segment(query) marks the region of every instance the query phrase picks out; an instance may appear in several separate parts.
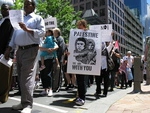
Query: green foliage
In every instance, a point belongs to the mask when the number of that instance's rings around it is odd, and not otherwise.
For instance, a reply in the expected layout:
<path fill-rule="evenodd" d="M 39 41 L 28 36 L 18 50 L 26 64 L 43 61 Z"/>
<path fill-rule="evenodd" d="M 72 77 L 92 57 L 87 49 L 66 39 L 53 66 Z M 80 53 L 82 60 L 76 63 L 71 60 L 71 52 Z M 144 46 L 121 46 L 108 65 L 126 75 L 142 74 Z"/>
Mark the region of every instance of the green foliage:
<path fill-rule="evenodd" d="M 12 9 L 20 10 L 24 8 L 23 7 L 24 0 L 16 0 L 13 6 L 12 5 Z"/>
<path fill-rule="evenodd" d="M 68 41 L 69 33 L 71 28 L 75 28 L 75 24 L 77 20 L 82 19 L 80 18 L 81 12 L 76 12 L 71 4 L 71 0 L 36 0 L 37 3 L 36 12 L 37 13 L 43 17 L 44 18 L 46 18 L 50 16 L 55 17 L 57 18 L 58 28 L 62 31 L 62 35 L 65 39 L 65 41 Z M 23 7 L 23 0 L 16 0 L 16 2 L 14 4 L 13 9 L 22 9 Z"/>
<path fill-rule="evenodd" d="M 46 18 L 50 16 L 58 18 L 57 19 L 58 27 L 60 28 L 62 32 L 62 36 L 64 37 L 67 42 L 69 35 L 69 33 L 71 28 L 75 28 L 76 19 L 77 20 L 81 19 L 80 18 L 81 12 L 75 12 L 70 0 L 46 0 L 43 2 L 42 0 L 38 0 L 37 10 L 37 14 L 38 13 L 44 18 Z"/>

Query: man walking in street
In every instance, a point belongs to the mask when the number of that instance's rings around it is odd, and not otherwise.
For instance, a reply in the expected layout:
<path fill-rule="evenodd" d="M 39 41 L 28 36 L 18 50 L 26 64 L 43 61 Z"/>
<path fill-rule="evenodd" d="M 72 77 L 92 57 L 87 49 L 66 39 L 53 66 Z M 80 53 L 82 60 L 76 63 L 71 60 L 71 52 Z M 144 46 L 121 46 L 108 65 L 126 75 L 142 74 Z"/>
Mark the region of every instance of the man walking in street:
<path fill-rule="evenodd" d="M 22 110 L 21 113 L 31 113 L 31 112 L 33 105 L 33 96 L 34 84 L 36 72 L 36 66 L 38 62 L 36 59 L 39 47 L 40 39 L 42 37 L 45 35 L 45 24 L 43 19 L 41 16 L 37 15 L 34 13 L 35 7 L 36 5 L 34 0 L 25 0 L 24 3 L 24 12 L 25 10 L 24 23 L 20 21 L 19 25 L 21 29 L 17 30 L 14 31 L 11 42 L 9 43 L 9 47 L 6 51 L 5 54 L 5 58 L 8 59 L 9 57 L 9 53 L 12 48 L 15 48 L 16 44 L 18 47 L 18 49 L 16 53 L 17 65 L 19 79 L 21 92 L 21 103 L 17 105 L 13 105 L 12 108 L 12 109 L 17 110 Z"/>

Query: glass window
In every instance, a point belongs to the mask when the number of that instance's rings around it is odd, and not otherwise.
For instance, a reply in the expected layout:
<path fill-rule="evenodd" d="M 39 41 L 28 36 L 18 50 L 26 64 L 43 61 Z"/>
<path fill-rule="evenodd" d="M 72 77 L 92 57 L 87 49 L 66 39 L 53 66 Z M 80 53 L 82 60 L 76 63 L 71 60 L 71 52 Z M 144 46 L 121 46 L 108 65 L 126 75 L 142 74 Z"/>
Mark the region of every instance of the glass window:
<path fill-rule="evenodd" d="M 80 11 L 84 10 L 84 4 L 83 4 L 81 5 L 80 6 Z"/>
<path fill-rule="evenodd" d="M 78 3 L 78 0 L 74 0 L 74 3 Z"/>
<path fill-rule="evenodd" d="M 108 16 L 110 19 L 111 15 L 111 12 L 108 8 Z"/>
<path fill-rule="evenodd" d="M 105 9 L 103 8 L 104 9 L 100 9 L 100 16 L 105 16 Z"/>
<path fill-rule="evenodd" d="M 87 2 L 89 3 L 86 3 L 86 9 L 91 9 L 91 2 Z"/>
<path fill-rule="evenodd" d="M 96 0 L 95 0 L 91 3 L 93 3 L 93 8 L 97 7 L 98 5 Z"/>
<path fill-rule="evenodd" d="M 76 11 L 78 11 L 78 6 L 75 6 L 74 9 Z"/>
<path fill-rule="evenodd" d="M 111 4 L 110 0 L 108 0 L 108 4 L 111 8 Z"/>
<path fill-rule="evenodd" d="M 105 0 L 100 0 L 99 3 L 100 1 L 100 6 L 105 5 Z"/>

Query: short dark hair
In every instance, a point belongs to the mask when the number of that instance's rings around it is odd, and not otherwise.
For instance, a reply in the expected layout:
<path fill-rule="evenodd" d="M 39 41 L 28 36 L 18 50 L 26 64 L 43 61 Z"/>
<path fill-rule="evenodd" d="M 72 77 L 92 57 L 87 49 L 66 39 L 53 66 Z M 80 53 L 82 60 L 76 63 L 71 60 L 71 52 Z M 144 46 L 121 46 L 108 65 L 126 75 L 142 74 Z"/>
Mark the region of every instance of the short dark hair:
<path fill-rule="evenodd" d="M 75 44 L 76 45 L 78 41 L 81 41 L 85 43 L 84 47 L 86 50 L 87 43 L 87 39 L 83 37 L 80 37 L 76 39 Z"/>

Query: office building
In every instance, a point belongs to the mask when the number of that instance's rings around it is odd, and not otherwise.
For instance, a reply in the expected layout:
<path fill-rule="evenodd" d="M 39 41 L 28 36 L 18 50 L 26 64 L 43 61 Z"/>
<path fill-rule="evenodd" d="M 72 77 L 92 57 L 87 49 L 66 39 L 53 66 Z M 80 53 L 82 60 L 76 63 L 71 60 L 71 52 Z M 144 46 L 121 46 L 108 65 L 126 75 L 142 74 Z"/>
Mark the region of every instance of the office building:
<path fill-rule="evenodd" d="M 135 42 L 133 42 L 129 43 L 127 38 L 131 38 L 132 37 L 136 40 L 136 38 L 133 37 L 137 35 L 133 35 L 130 37 L 126 37 L 125 27 L 125 19 L 124 4 L 124 0 L 72 0 L 72 4 L 73 4 L 75 10 L 78 11 L 83 11 L 83 13 L 87 10 L 92 9 L 96 12 L 99 17 L 99 19 L 103 22 L 101 23 L 108 24 L 112 24 L 113 28 L 115 32 L 115 35 L 113 37 L 114 40 L 118 40 L 120 48 L 120 52 L 121 50 L 122 54 L 127 54 L 125 53 L 129 50 L 131 50 L 131 48 L 128 47 L 134 47 L 138 50 L 136 51 L 135 51 L 132 49 L 132 53 L 133 51 L 135 55 L 137 55 L 141 54 L 141 49 L 142 48 L 141 44 L 140 44 L 136 46 L 136 44 L 131 44 Z M 141 39 L 137 39 L 139 41 Z M 141 46 L 141 48 L 140 47 L 138 46 Z M 126 18 L 128 18 L 127 16 Z M 138 24 L 140 24 L 139 22 Z M 132 25 L 131 27 L 133 27 Z"/>

